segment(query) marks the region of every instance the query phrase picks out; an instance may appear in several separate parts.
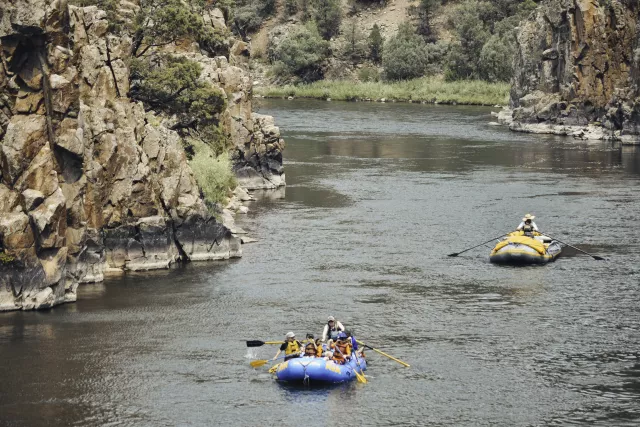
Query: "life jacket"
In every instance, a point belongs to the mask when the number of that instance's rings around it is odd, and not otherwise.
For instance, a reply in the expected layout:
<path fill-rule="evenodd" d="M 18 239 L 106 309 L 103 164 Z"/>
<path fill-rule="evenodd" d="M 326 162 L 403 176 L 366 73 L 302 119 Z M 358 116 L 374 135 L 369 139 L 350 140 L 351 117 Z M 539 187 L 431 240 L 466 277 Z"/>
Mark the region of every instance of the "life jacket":
<path fill-rule="evenodd" d="M 300 352 L 300 344 L 299 342 L 294 340 L 295 341 L 289 342 L 288 341 L 287 346 L 285 350 L 285 355 L 289 355 L 296 354 Z"/>
<path fill-rule="evenodd" d="M 318 346 L 317 345 L 317 350 L 316 357 L 322 357 L 323 351 L 322 345 Z"/>
<path fill-rule="evenodd" d="M 334 321 L 334 327 L 329 326 L 327 322 L 328 328 L 329 338 L 335 341 L 340 331 L 337 326 L 338 322 L 336 321 Z"/>
<path fill-rule="evenodd" d="M 344 364 L 347 358 L 351 357 L 351 343 L 342 341 L 344 342 L 337 342 L 331 345 L 335 350 L 333 354 L 333 361 L 339 364 Z"/>

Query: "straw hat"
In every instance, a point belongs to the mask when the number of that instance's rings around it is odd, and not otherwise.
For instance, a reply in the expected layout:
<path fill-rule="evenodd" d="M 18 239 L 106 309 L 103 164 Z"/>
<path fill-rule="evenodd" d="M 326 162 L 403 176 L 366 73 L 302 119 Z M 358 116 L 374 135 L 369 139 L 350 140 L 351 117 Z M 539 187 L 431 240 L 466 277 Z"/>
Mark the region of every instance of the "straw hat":
<path fill-rule="evenodd" d="M 335 320 L 334 316 L 329 316 L 328 319 L 328 321 L 335 321 Z"/>
<path fill-rule="evenodd" d="M 530 214 L 528 212 L 522 220 L 523 221 L 530 220 L 532 220 L 536 217 Z"/>

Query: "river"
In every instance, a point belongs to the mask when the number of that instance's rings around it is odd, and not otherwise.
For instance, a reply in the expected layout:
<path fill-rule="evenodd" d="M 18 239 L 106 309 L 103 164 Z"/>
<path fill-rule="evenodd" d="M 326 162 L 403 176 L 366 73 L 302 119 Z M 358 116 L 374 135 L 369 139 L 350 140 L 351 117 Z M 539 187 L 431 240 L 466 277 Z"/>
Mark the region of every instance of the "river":
<path fill-rule="evenodd" d="M 244 257 L 227 262 L 194 264 L 168 271 L 132 274 L 79 288 L 77 302 L 45 311 L 0 313 L 0 425 L 154 426 L 253 425 L 427 425 L 450 426 L 635 425 L 640 421 L 640 227 L 640 149 L 564 138 L 516 134 L 490 124 L 490 109 L 476 107 L 263 100 L 259 111 L 274 115 L 286 139 L 285 163 L 288 187 L 279 193 L 263 195 L 237 223 L 260 241 L 244 246 Z M 334 315 L 360 338 L 411 364 L 410 369 L 369 351 L 369 383 L 307 390 L 276 384 L 265 367 L 254 370 L 249 365 L 250 357 L 269 358 L 277 351 L 272 345 L 248 351 L 245 339 L 280 340 L 289 331 L 320 334 L 327 315 Z M 498 267 L 488 262 L 489 247 L 481 247 L 454 258 L 447 256 L 511 229 L 530 211 L 543 231 L 608 260 L 598 261 L 572 251 L 546 267 Z"/>

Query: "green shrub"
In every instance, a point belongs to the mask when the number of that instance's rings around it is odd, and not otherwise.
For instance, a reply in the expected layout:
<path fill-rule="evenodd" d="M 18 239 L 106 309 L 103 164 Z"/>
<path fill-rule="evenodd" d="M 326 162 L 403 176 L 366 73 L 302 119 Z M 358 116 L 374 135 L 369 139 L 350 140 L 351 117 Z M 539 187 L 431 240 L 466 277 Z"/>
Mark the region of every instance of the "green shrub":
<path fill-rule="evenodd" d="M 515 52 L 515 46 L 504 38 L 497 35 L 492 35 L 482 49 L 480 57 L 480 75 L 483 79 L 491 82 L 502 81 L 509 81 L 513 73 L 512 63 Z"/>
<path fill-rule="evenodd" d="M 383 56 L 383 66 L 387 80 L 401 80 L 415 78 L 425 75 L 429 61 L 429 54 L 427 45 L 423 38 L 416 34 L 411 26 L 407 24 L 403 24 L 399 26 L 397 34 L 390 38 L 385 46 Z"/>
<path fill-rule="evenodd" d="M 490 33 L 486 27 L 480 16 L 482 10 L 482 3 L 474 0 L 462 4 L 456 11 L 452 22 L 454 29 L 458 36 L 458 41 L 453 43 L 446 62 L 446 76 L 449 80 L 472 79 L 481 78 L 481 67 L 480 60 L 482 49 L 485 43 L 490 38 Z"/>
<path fill-rule="evenodd" d="M 198 0 L 140 0 L 140 8 L 134 19 L 133 30 L 133 39 L 131 51 L 132 55 L 136 57 L 142 56 L 151 48 L 166 45 L 183 39 L 190 38 L 196 41 L 203 30 L 204 22 L 201 13 L 201 8 Z"/>
<path fill-rule="evenodd" d="M 0 252 L 0 264 L 11 264 L 14 260 L 15 262 L 15 257 L 12 255 L 8 254 L 4 252 Z"/>
<path fill-rule="evenodd" d="M 358 71 L 358 77 L 361 82 L 378 82 L 380 79 L 380 74 L 376 68 L 372 67 L 367 67 L 365 66 Z"/>
<path fill-rule="evenodd" d="M 210 206 L 214 204 L 223 204 L 227 197 L 229 190 L 237 187 L 237 181 L 235 175 L 232 170 L 232 165 L 229 156 L 226 152 L 216 156 L 210 148 L 199 141 L 193 141 L 194 151 L 195 152 L 189 163 L 207 204 Z"/>
<path fill-rule="evenodd" d="M 264 20 L 275 12 L 275 0 L 236 0 L 236 7 L 234 10 L 234 29 L 244 38 L 248 33 L 252 33 L 258 31 Z"/>
<path fill-rule="evenodd" d="M 287 17 L 295 15 L 298 11 L 298 0 L 285 0 L 284 5 L 284 12 Z"/>
<path fill-rule="evenodd" d="M 130 65 L 131 87 L 129 96 L 144 103 L 146 107 L 177 116 L 182 127 L 194 127 L 201 123 L 216 121 L 219 115 L 226 107 L 226 101 L 223 93 L 218 89 L 199 80 L 201 65 L 184 57 L 176 57 L 169 55 L 159 55 L 149 58 L 134 58 Z"/>
<path fill-rule="evenodd" d="M 224 56 L 228 57 L 230 49 L 229 42 L 229 33 L 218 28 L 204 27 L 200 33 L 198 34 L 197 41 L 201 49 L 202 49 L 212 56 Z"/>
<path fill-rule="evenodd" d="M 346 42 L 342 54 L 343 58 L 355 64 L 358 63 L 367 56 L 367 41 L 364 35 L 354 20 L 350 20 L 347 24 L 344 32 Z"/>
<path fill-rule="evenodd" d="M 299 77 L 306 82 L 314 81 L 322 78 L 323 75 L 321 65 L 328 55 L 329 43 L 321 38 L 316 27 L 311 22 L 303 26 L 299 27 L 291 32 L 280 44 L 276 49 L 274 53 L 274 58 L 277 62 L 282 64 L 283 70 L 290 75 L 294 75 Z"/>
<path fill-rule="evenodd" d="M 329 40 L 338 34 L 339 34 L 342 17 L 342 12 L 340 2 L 339 0 L 316 0 L 315 20 L 320 34 L 325 40 Z"/>

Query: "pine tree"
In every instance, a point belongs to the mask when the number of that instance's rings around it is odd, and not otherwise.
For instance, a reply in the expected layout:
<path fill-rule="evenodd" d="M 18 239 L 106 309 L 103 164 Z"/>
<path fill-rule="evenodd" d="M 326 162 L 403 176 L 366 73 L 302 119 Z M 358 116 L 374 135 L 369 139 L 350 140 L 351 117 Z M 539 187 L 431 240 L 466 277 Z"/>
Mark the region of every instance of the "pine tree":
<path fill-rule="evenodd" d="M 438 40 L 437 39 L 433 25 L 433 18 L 438 8 L 439 8 L 443 0 L 421 0 L 418 9 L 418 16 L 419 20 L 418 22 L 417 33 L 421 35 L 428 42 L 432 43 Z"/>
<path fill-rule="evenodd" d="M 318 29 L 321 35 L 325 40 L 329 40 L 333 37 L 339 34 L 342 17 L 342 12 L 339 0 L 318 0 L 316 8 L 315 18 Z"/>
<path fill-rule="evenodd" d="M 368 38 L 369 40 L 370 59 L 376 63 L 380 63 L 382 56 L 384 40 L 380 31 L 380 27 L 375 23 L 372 29 Z"/>

